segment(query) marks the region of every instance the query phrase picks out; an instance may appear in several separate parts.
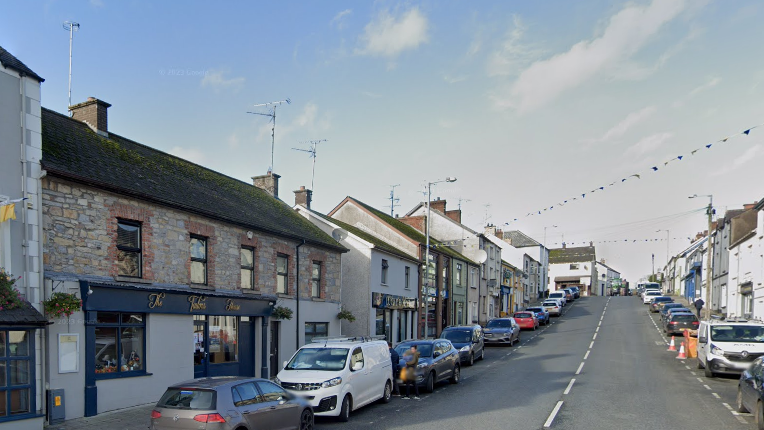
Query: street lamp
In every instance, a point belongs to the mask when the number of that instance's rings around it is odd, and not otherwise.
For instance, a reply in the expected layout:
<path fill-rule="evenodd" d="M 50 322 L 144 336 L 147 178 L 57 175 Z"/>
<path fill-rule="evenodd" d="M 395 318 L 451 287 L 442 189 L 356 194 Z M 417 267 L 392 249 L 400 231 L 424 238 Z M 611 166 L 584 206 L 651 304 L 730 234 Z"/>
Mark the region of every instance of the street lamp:
<path fill-rule="evenodd" d="M 544 263 L 543 261 L 544 265 L 545 273 L 549 274 L 548 273 L 548 263 L 549 259 L 548 256 L 549 254 L 546 245 L 546 231 L 548 227 L 554 228 L 558 228 L 558 226 L 554 225 L 550 226 L 544 226 L 543 247 L 544 248 L 542 251 L 546 256 L 546 260 Z M 543 286 L 548 290 L 549 290 L 549 286 L 548 278 L 546 279 L 547 283 L 547 285 Z"/>
<path fill-rule="evenodd" d="M 667 277 L 668 273 L 668 266 L 670 259 L 670 252 L 669 248 L 670 240 L 670 233 L 669 229 L 660 229 L 655 232 L 657 233 L 663 231 L 667 232 L 667 258 L 666 271 L 664 274 L 664 279 Z M 666 283 L 668 288 L 668 280 Z M 667 287 L 667 292 L 669 292 L 668 289 Z"/>
<path fill-rule="evenodd" d="M 713 195 L 700 195 L 694 194 L 693 196 L 689 196 L 688 198 L 709 197 L 709 204 L 707 208 L 708 223 L 707 238 L 708 243 L 707 250 L 706 283 L 706 300 L 705 307 L 706 305 L 705 319 L 710 321 L 711 313 L 711 296 L 712 270 L 711 266 L 712 262 L 712 245 L 710 237 L 712 225 L 713 205 Z"/>
<path fill-rule="evenodd" d="M 425 307 L 425 338 L 427 338 L 429 321 L 429 271 L 430 237 L 430 221 L 431 185 L 446 182 L 454 182 L 458 179 L 454 177 L 447 177 L 446 179 L 432 182 L 428 182 L 427 186 L 428 188 L 427 213 L 426 226 L 426 241 L 425 266 L 425 286 L 426 290 Z M 435 314 L 437 314 L 437 308 L 435 308 Z M 436 277 L 437 275 L 437 267 L 436 269 Z"/>

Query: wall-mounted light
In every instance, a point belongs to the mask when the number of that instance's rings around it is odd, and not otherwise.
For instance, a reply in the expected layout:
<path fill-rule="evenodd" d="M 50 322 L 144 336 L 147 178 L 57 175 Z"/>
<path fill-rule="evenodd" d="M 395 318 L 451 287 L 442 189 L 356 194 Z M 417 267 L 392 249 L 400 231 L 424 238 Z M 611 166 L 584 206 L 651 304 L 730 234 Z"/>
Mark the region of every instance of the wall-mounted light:
<path fill-rule="evenodd" d="M 253 237 L 253 232 L 251 231 L 247 231 L 246 234 L 248 239 L 252 239 Z"/>
<path fill-rule="evenodd" d="M 88 296 L 93 294 L 93 290 L 89 287 L 89 290 L 88 288 L 87 294 Z"/>

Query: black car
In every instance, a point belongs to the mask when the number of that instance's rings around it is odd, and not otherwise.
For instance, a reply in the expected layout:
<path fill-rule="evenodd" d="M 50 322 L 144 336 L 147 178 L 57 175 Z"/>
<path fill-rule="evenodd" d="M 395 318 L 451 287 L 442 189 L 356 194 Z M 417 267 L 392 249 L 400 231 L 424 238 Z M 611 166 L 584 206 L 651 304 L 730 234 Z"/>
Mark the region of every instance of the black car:
<path fill-rule="evenodd" d="M 686 328 L 691 330 L 699 328 L 699 320 L 693 313 L 673 313 L 664 322 L 664 329 L 665 333 L 670 335 L 678 333 L 682 333 Z"/>
<path fill-rule="evenodd" d="M 408 352 L 412 345 L 416 345 L 420 355 L 419 362 L 416 370 L 417 384 L 424 387 L 425 391 L 429 392 L 433 392 L 436 383 L 447 380 L 454 385 L 460 382 L 460 358 L 459 353 L 449 341 L 445 339 L 429 339 L 427 340 L 412 340 L 399 343 L 395 348 L 401 358 L 399 364 L 401 368 L 405 367 L 409 352 Z M 398 384 L 404 384 L 400 380 Z"/>
<path fill-rule="evenodd" d="M 736 402 L 736 409 L 738 413 L 751 412 L 755 417 L 756 422 L 759 423 L 758 428 L 762 428 L 764 421 L 764 358 L 760 357 L 752 362 L 750 367 L 741 374 L 738 385 L 738 390 Z"/>
<path fill-rule="evenodd" d="M 666 303 L 661 309 L 659 313 L 661 321 L 662 320 L 663 320 L 667 314 L 668 310 L 674 308 L 682 308 L 686 307 L 683 304 L 679 303 Z"/>
<path fill-rule="evenodd" d="M 476 359 L 484 360 L 484 338 L 482 326 L 477 325 L 455 326 L 450 326 L 445 328 L 441 334 L 441 338 L 449 340 L 460 353 L 461 362 L 473 365 Z"/>

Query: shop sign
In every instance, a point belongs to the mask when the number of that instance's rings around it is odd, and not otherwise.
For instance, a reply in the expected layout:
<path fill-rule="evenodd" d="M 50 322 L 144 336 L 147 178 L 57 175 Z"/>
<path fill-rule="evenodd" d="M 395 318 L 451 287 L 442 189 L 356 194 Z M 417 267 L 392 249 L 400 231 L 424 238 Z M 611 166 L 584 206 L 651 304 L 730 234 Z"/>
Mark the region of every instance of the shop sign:
<path fill-rule="evenodd" d="M 741 284 L 740 289 L 740 294 L 751 294 L 753 289 L 752 282 L 747 282 L 743 284 Z"/>
<path fill-rule="evenodd" d="M 233 299 L 229 299 L 226 301 L 226 305 L 225 309 L 228 311 L 236 311 L 240 310 L 241 306 L 237 304 L 234 303 Z"/>
<path fill-rule="evenodd" d="M 148 299 L 149 300 L 148 307 L 151 309 L 157 308 L 161 308 L 163 305 L 162 299 L 166 298 L 166 293 L 152 293 L 154 294 L 149 294 Z"/>
<path fill-rule="evenodd" d="M 409 309 L 413 310 L 416 309 L 416 299 L 414 298 L 393 295 L 381 293 L 373 293 L 372 301 L 373 307 L 385 309 Z"/>
<path fill-rule="evenodd" d="M 192 312 L 198 310 L 206 310 L 207 307 L 205 302 L 207 297 L 201 296 L 192 295 L 187 298 L 190 304 L 190 311 Z"/>

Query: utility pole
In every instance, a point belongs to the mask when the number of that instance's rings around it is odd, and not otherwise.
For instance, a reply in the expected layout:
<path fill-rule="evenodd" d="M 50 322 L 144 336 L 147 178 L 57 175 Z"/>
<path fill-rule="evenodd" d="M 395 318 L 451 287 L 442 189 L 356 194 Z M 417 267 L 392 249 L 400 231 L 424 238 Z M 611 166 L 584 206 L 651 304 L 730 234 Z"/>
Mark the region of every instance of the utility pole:
<path fill-rule="evenodd" d="M 711 303 L 712 263 L 712 250 L 711 236 L 713 209 L 713 195 L 698 195 L 696 194 L 688 198 L 709 197 L 709 203 L 707 209 L 707 217 L 708 227 L 706 241 L 707 239 L 707 249 L 706 280 L 706 296 L 705 305 L 706 309 L 704 315 L 706 320 L 710 320 L 711 316 Z"/>
<path fill-rule="evenodd" d="M 280 105 L 284 103 L 291 104 L 291 101 L 288 97 L 287 99 L 280 101 L 257 104 L 254 105 L 254 107 L 272 107 L 267 113 L 257 112 L 246 112 L 250 114 L 265 116 L 270 117 L 273 124 L 272 129 L 272 147 L 270 171 L 275 172 L 274 167 L 275 137 L 276 115 L 276 108 Z"/>
<path fill-rule="evenodd" d="M 430 244 L 430 221 L 431 185 L 444 182 L 454 182 L 458 179 L 454 177 L 448 177 L 444 180 L 427 183 L 427 207 L 426 230 L 426 246 L 424 267 L 425 269 L 424 283 L 426 292 L 425 303 L 425 317 L 424 338 L 428 338 L 429 314 L 430 285 L 429 268 Z M 436 307 L 434 310 L 434 319 L 433 323 L 435 324 L 434 331 L 437 332 L 437 320 L 438 312 Z M 436 288 L 436 293 L 434 301 L 434 307 L 438 303 L 437 299 L 440 293 Z M 435 283 L 437 287 L 437 264 L 434 270 Z"/>
<path fill-rule="evenodd" d="M 315 172 L 315 168 L 317 152 L 317 144 L 322 142 L 326 142 L 326 139 L 322 139 L 320 140 L 315 140 L 309 141 L 310 145 L 309 149 L 293 148 L 291 149 L 295 150 L 309 153 L 311 158 L 313 159 L 312 175 L 311 184 L 311 191 L 315 192 L 314 184 Z"/>
<path fill-rule="evenodd" d="M 74 32 L 79 30 L 80 24 L 75 22 L 65 21 L 63 24 L 63 28 L 68 31 L 70 36 L 69 51 L 69 65 L 68 88 L 68 109 L 72 106 L 71 98 L 71 92 L 72 70 L 72 57 L 73 35 Z M 69 110 L 69 115 L 72 116 L 72 112 L 73 111 Z"/>
<path fill-rule="evenodd" d="M 394 185 L 390 185 L 391 188 L 389 200 L 390 200 L 390 216 L 394 218 L 394 208 L 399 206 L 401 205 L 397 204 L 400 200 L 400 198 L 395 197 L 395 188 L 400 186 L 400 184 L 396 184 Z"/>

